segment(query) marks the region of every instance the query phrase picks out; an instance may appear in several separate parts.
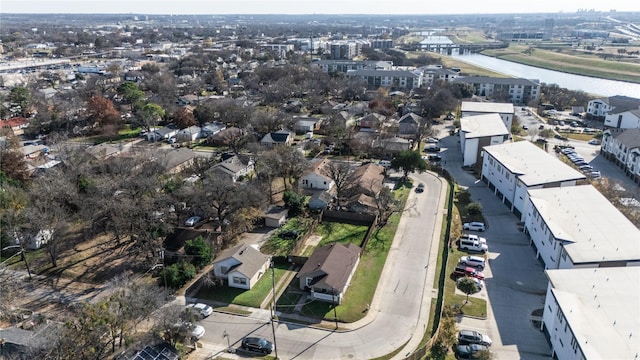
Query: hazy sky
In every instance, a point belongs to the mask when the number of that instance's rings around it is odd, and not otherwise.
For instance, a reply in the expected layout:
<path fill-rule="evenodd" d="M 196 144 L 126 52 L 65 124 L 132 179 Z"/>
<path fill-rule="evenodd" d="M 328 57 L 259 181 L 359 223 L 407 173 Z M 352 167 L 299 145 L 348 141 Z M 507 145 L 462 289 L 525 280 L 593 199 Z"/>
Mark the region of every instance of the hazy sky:
<path fill-rule="evenodd" d="M 580 9 L 593 9 L 597 11 L 608 11 L 614 9 L 618 11 L 640 11 L 640 5 L 637 0 L 539 0 L 533 1 L 511 0 L 462 0 L 446 1 L 412 0 L 394 0 L 390 1 L 378 0 L 43 0 L 0 0 L 0 14 L 5 13 L 128 13 L 151 14 L 320 14 L 452 14 L 487 13 L 509 13 L 574 12 Z"/>

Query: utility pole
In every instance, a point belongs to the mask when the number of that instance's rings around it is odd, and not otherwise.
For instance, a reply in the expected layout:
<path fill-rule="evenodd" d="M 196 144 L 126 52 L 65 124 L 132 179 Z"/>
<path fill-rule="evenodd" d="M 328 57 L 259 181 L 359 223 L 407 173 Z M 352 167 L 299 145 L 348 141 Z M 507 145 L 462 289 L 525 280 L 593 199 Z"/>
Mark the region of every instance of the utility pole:
<path fill-rule="evenodd" d="M 332 294 L 331 292 L 333 308 L 334 312 L 335 328 L 337 331 L 338 327 L 338 323 L 336 307 L 335 296 L 335 290 L 332 286 Z"/>
<path fill-rule="evenodd" d="M 275 280 L 275 268 L 274 263 L 272 258 L 270 262 L 272 273 L 272 294 L 271 317 L 271 323 L 273 336 L 273 340 L 274 348 L 275 358 L 278 359 L 278 355 L 277 350 L 278 350 L 275 331 L 275 319 L 276 303 Z"/>

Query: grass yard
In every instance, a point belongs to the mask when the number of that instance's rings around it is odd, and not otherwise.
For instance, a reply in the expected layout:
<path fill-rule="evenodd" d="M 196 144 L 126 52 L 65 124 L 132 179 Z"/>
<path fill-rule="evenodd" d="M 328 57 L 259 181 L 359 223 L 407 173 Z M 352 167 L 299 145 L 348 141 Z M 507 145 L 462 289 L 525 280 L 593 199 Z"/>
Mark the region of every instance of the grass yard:
<path fill-rule="evenodd" d="M 574 140 L 587 141 L 594 139 L 594 134 L 574 133 L 562 133 L 562 135 L 566 136 L 566 137 Z"/>
<path fill-rule="evenodd" d="M 315 232 L 323 238 L 318 245 L 319 247 L 333 243 L 339 243 L 345 245 L 353 243 L 359 246 L 367 232 L 368 227 L 366 226 L 332 222 L 323 222 L 317 226 Z"/>
<path fill-rule="evenodd" d="M 543 68 L 576 74 L 607 79 L 640 83 L 640 64 L 630 63 L 612 60 L 604 60 L 596 55 L 582 54 L 572 54 L 535 48 L 530 55 L 524 53 L 529 46 L 523 45 L 511 45 L 505 49 L 498 49 L 486 50 L 481 53 L 506 60 Z"/>
<path fill-rule="evenodd" d="M 296 217 L 291 219 L 278 231 L 273 234 L 265 243 L 261 248 L 261 252 L 277 256 L 287 256 L 291 254 L 297 243 L 300 239 L 302 234 L 305 234 L 311 228 L 311 219 L 299 217 Z M 280 237 L 279 234 L 286 232 L 287 231 L 296 230 L 300 235 L 295 239 Z"/>
<path fill-rule="evenodd" d="M 400 218 L 401 213 L 396 213 L 390 217 L 385 227 L 381 228 L 373 234 L 362 256 L 356 272 L 346 293 L 343 303 L 335 307 L 338 321 L 349 323 L 360 319 L 366 315 L 366 307 L 371 301 L 376 290 L 378 282 L 396 231 Z M 334 320 L 334 308 L 332 304 L 319 301 L 314 301 L 303 307 L 302 311 L 304 315 L 325 319 L 330 321 Z M 410 191 L 410 187 L 403 187 L 395 191 L 395 196 L 400 202 L 400 207 L 403 208 Z"/>
<path fill-rule="evenodd" d="M 259 308 L 264 300 L 272 291 L 272 274 L 269 269 L 268 271 L 251 290 L 247 290 L 232 288 L 226 286 L 204 287 L 199 291 L 196 297 L 213 301 L 250 307 Z M 286 268 L 276 265 L 275 272 L 275 281 L 276 283 L 289 272 Z"/>
<path fill-rule="evenodd" d="M 506 78 L 510 76 L 464 62 L 460 61 L 448 56 L 439 54 L 438 53 L 428 52 L 427 55 L 431 57 L 437 58 L 441 60 L 443 66 L 447 68 L 457 67 L 461 69 L 460 73 L 464 75 L 471 76 L 489 76 L 493 77 Z M 407 52 L 407 57 L 416 57 L 424 54 L 424 52 L 417 51 L 413 52 Z"/>

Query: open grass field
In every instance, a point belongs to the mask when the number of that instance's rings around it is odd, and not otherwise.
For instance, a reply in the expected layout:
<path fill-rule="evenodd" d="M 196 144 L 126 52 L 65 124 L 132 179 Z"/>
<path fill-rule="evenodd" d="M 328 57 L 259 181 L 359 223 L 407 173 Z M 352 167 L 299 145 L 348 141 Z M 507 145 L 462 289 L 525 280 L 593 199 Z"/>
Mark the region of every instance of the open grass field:
<path fill-rule="evenodd" d="M 461 69 L 460 73 L 466 76 L 487 76 L 505 78 L 510 77 L 510 76 L 477 66 L 463 62 L 447 56 L 432 52 L 428 52 L 427 55 L 431 57 L 439 58 L 441 61 L 443 66 L 447 68 L 457 67 Z M 407 54 L 407 56 L 417 56 L 425 52 L 412 52 Z"/>
<path fill-rule="evenodd" d="M 640 83 L 640 64 L 613 60 L 605 60 L 597 56 L 573 51 L 569 52 L 560 52 L 536 48 L 529 54 L 524 52 L 530 47 L 526 45 L 512 45 L 505 49 L 484 50 L 482 54 L 495 57 L 506 60 L 543 68 L 576 74 L 607 79 Z"/>

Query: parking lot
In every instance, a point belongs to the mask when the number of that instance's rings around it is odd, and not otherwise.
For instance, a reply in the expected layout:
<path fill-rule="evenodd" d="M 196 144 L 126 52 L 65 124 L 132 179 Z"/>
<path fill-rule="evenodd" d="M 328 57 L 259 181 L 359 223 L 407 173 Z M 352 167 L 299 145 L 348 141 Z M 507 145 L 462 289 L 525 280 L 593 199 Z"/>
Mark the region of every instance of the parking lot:
<path fill-rule="evenodd" d="M 550 359 L 551 350 L 544 335 L 540 330 L 537 316 L 531 316 L 543 308 L 547 282 L 543 267 L 537 259 L 525 235 L 518 227 L 519 219 L 503 204 L 497 198 L 485 184 L 479 181 L 469 173 L 462 170 L 462 157 L 460 153 L 458 136 L 448 136 L 440 140 L 442 158 L 446 160 L 446 167 L 460 185 L 468 187 L 474 201 L 479 201 L 482 205 L 487 227 L 486 231 L 480 234 L 487 239 L 489 249 L 487 266 L 484 271 L 486 277 L 485 288 L 477 295 L 487 300 L 487 319 L 478 319 L 466 317 L 459 318 L 458 325 L 460 329 L 476 330 L 489 335 L 493 341 L 492 350 L 497 359 Z"/>

